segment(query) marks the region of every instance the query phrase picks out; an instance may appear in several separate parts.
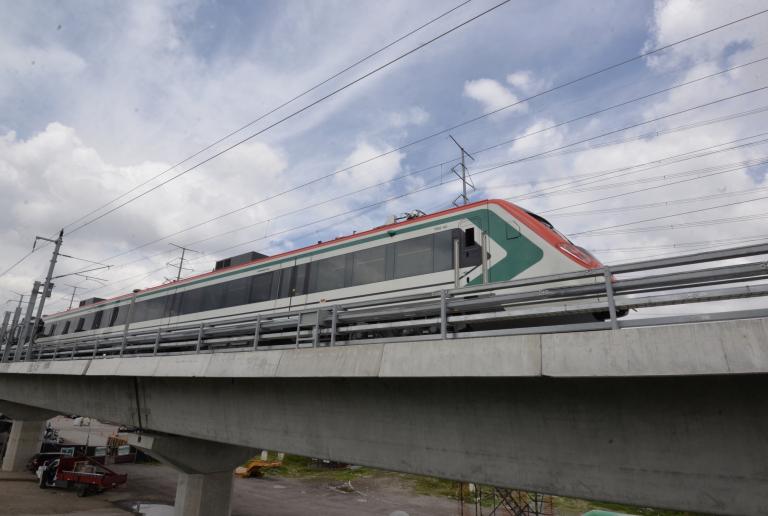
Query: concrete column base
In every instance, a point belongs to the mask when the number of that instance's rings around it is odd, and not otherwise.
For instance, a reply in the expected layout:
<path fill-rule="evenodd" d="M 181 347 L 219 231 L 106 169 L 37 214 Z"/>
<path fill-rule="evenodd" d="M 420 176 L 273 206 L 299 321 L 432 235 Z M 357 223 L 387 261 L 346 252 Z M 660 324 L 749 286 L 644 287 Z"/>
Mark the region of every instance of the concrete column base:
<path fill-rule="evenodd" d="M 174 508 L 174 516 L 214 516 L 229 515 L 231 511 L 231 503 L 233 488 L 233 475 L 231 470 L 222 472 L 191 474 L 180 472 L 178 482 Z"/>
<path fill-rule="evenodd" d="M 174 512 L 175 516 L 229 516 L 231 512 L 231 501 L 233 490 L 233 476 L 235 468 L 257 453 L 254 449 L 192 438 L 170 435 L 144 434 L 133 434 L 128 436 L 129 444 L 142 450 L 158 460 L 171 466 L 179 472 Z"/>
<path fill-rule="evenodd" d="M 29 460 L 36 454 L 40 452 L 42 441 L 45 421 L 30 421 L 14 420 L 11 429 L 2 464 L 2 471 L 11 472 L 19 472 L 24 471 Z"/>

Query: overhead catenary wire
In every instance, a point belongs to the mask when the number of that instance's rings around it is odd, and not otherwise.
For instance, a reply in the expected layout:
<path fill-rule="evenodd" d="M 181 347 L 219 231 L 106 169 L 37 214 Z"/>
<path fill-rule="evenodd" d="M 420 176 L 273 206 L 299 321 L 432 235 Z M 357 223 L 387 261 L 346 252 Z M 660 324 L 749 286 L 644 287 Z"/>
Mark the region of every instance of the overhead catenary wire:
<path fill-rule="evenodd" d="M 735 217 L 726 217 L 710 219 L 665 225 L 650 226 L 637 228 L 630 228 L 581 234 L 579 238 L 609 236 L 623 234 L 627 234 L 640 233 L 652 231 L 664 231 L 706 226 L 742 222 L 756 220 L 763 220 L 768 218 L 768 214 L 755 214 Z"/>
<path fill-rule="evenodd" d="M 765 61 L 768 57 L 764 57 L 759 59 L 737 65 L 662 89 L 648 94 L 615 104 L 545 128 L 523 134 L 515 138 L 510 139 L 473 152 L 479 154 L 506 144 L 512 143 L 537 134 L 599 114 L 679 88 L 741 68 Z M 128 249 L 104 259 L 108 260 L 125 255 L 162 241 L 222 219 L 228 216 L 245 210 L 265 201 L 261 200 L 232 209 L 208 219 L 180 229 Z M 451 159 L 377 183 L 324 202 L 330 202 L 360 192 L 409 177 L 453 162 L 456 159 Z M 660 119 L 653 119 L 637 125 L 643 125 Z M 230 230 L 226 234 L 230 234 L 244 228 Z M 250 227 L 263 223 L 261 221 L 244 227 Z M 301 208 L 306 209 L 317 206 L 323 203 L 317 203 L 312 206 Z M 191 245 L 201 242 L 198 240 L 190 243 Z M 698 106 L 690 109 L 697 109 L 702 106 Z M 281 193 L 270 198 L 282 195 Z M 680 114 L 679 112 L 668 116 Z"/>
<path fill-rule="evenodd" d="M 178 162 L 98 207 L 85 214 L 64 226 L 65 229 L 95 213 L 180 166 L 257 123 L 270 115 L 291 104 L 363 63 L 378 55 L 414 34 L 429 26 L 471 2 L 473 0 L 466 0 L 422 24 L 382 47 L 349 65 L 337 72 L 269 110 L 236 129 L 219 138 L 213 142 Z"/>
<path fill-rule="evenodd" d="M 653 160 L 650 162 L 644 164 L 634 165 L 631 167 L 624 167 L 627 168 L 631 168 L 643 165 L 647 165 L 649 163 L 657 163 L 665 159 L 669 159 L 675 157 L 681 156 L 692 155 L 687 159 L 692 159 L 700 156 L 705 154 L 700 154 L 697 156 L 694 154 L 698 153 L 726 145 L 730 143 L 741 141 L 747 139 L 754 138 L 754 136 L 742 138 L 728 142 L 721 143 L 706 147 L 701 149 L 697 149 L 690 151 L 677 155 L 661 159 Z M 521 162 L 530 159 L 544 156 L 545 155 L 553 153 L 558 150 L 572 147 L 573 143 L 570 143 L 551 149 L 547 151 L 535 154 L 516 160 L 516 162 Z M 617 132 L 617 130 L 613 130 L 606 133 L 603 133 L 590 139 L 598 138 L 602 137 L 608 134 L 613 134 Z M 229 249 L 253 242 L 249 241 L 244 243 L 238 244 L 234 246 L 230 246 Z M 199 240 L 197 241 L 189 242 L 184 245 L 194 245 L 201 242 Z M 141 258 L 127 263 L 133 263 L 144 260 L 146 258 Z M 279 215 L 277 216 L 273 216 L 268 220 L 275 220 L 283 215 Z M 304 210 L 295 210 L 290 213 L 293 214 L 297 213 Z M 210 240 L 214 237 L 210 237 L 202 240 Z M 166 253 L 158 253 L 156 256 Z M 650 120 L 646 122 L 652 122 L 655 120 Z M 500 167 L 494 167 L 494 169 L 498 169 Z M 260 221 L 259 223 L 267 222 L 265 221 Z M 114 258 L 116 255 L 109 258 L 108 259 Z M 664 115 L 664 118 L 670 115 Z M 733 150 L 732 149 L 722 149 L 725 150 Z M 627 127 L 635 127 L 633 125 Z M 221 250 L 215 252 L 210 254 L 221 251 Z M 718 150 L 713 152 L 719 152 Z M 482 171 L 478 173 L 486 172 Z M 439 185 L 433 185 L 438 187 Z M 120 267 L 121 265 L 115 266 Z"/>
<path fill-rule="evenodd" d="M 629 211 L 651 208 L 668 207 L 680 204 L 685 204 L 698 202 L 725 197 L 729 197 L 752 194 L 768 190 L 768 186 L 737 191 L 710 194 L 691 197 L 679 198 L 656 202 L 609 208 L 582 211 L 557 213 L 556 216 L 583 216 L 608 213 L 621 213 Z M 768 159 L 764 159 L 758 163 L 761 164 L 768 163 Z M 742 164 L 739 169 L 745 168 Z"/>
<path fill-rule="evenodd" d="M 428 140 L 488 117 L 492 115 L 517 106 L 539 97 L 577 83 L 635 61 L 699 37 L 768 12 L 767 9 L 677 41 L 640 54 L 566 82 L 557 85 L 484 114 L 477 116 L 415 140 L 357 163 L 332 172 L 266 197 L 238 209 L 227 212 L 211 220 L 216 220 L 268 201 L 314 184 L 333 176 Z M 181 172 L 169 180 L 164 182 L 141 194 L 142 196 L 213 159 L 260 134 L 287 119 L 285 118 L 268 127 L 250 135 L 246 138 Z M 121 205 L 103 214 L 96 218 L 69 231 L 70 234 L 125 205 Z M 463 23 L 468 23 L 507 2 L 503 2 Z M 762 61 L 767 58 L 763 58 L 755 61 L 734 67 L 735 69 Z M 702 80 L 718 74 L 713 74 L 689 82 L 684 85 Z M 412 52 L 433 41 L 434 39 L 411 51 Z M 447 31 L 437 38 L 444 36 L 451 31 Z M 408 54 L 404 54 L 395 59 L 398 60 Z M 394 62 L 394 60 L 382 66 L 383 67 Z M 376 73 L 380 68 L 368 73 Z M 311 104 L 301 110 L 306 109 L 315 104 Z M 450 30 L 456 30 L 460 25 Z M 323 97 L 321 101 L 328 97 Z"/>
<path fill-rule="evenodd" d="M 400 150 L 422 142 L 463 126 L 469 124 L 503 110 L 563 88 L 575 84 L 630 63 L 661 52 L 678 45 L 748 20 L 764 14 L 768 12 L 768 8 L 725 23 L 676 41 L 639 54 L 579 77 L 559 84 L 529 97 L 525 98 L 514 104 L 463 122 L 428 136 L 419 139 L 360 163 L 363 164 Z M 8 273 L 25 260 L 31 253 L 22 258 L 0 274 L 1 277 Z M 235 147 L 229 147 L 223 151 L 194 166 L 196 168 L 208 161 Z M 507 2 L 503 2 L 467 21 L 464 24 L 468 23 L 474 19 L 487 13 Z M 76 231 L 98 219 L 94 219 L 75 228 Z M 101 218 L 114 211 L 114 209 L 99 216 Z M 414 51 L 423 47 L 417 47 Z M 234 145 L 236 146 L 243 142 L 243 141 Z M 248 139 L 256 136 L 251 135 Z M 118 209 L 126 204 L 122 204 Z M 456 30 L 456 27 L 450 30 Z M 446 34 L 444 33 L 437 38 Z M 310 185 L 317 181 L 313 181 Z"/>
<path fill-rule="evenodd" d="M 261 129 L 211 155 L 156 185 L 104 212 L 84 222 L 69 230 L 66 234 L 71 234 L 80 230 L 146 195 L 194 170 L 220 156 L 304 112 L 386 68 L 415 53 L 431 44 L 510 2 L 512 0 L 502 0 L 502 1 L 441 33 L 434 37 L 405 52 L 336 89 L 283 117 Z"/>
<path fill-rule="evenodd" d="M 641 223 L 657 221 L 680 216 L 708 211 L 715 209 L 723 208 L 741 205 L 768 199 L 768 196 L 762 196 L 756 198 L 723 204 L 692 210 L 685 211 L 672 214 L 663 215 L 624 223 L 610 225 L 572 233 L 568 236 L 577 236 L 586 234 L 599 233 L 603 231 L 632 225 Z"/>
<path fill-rule="evenodd" d="M 627 192 L 618 193 L 613 195 L 590 200 L 550 209 L 540 212 L 543 214 L 551 214 L 556 211 L 572 207 L 581 206 L 594 203 L 643 192 L 661 188 L 665 188 L 673 185 L 691 181 L 740 170 L 746 167 L 744 165 L 723 169 L 704 175 L 685 179 L 669 183 L 661 184 Z M 759 161 L 755 164 L 761 164 L 765 161 Z M 761 143 L 768 143 L 767 139 Z"/>

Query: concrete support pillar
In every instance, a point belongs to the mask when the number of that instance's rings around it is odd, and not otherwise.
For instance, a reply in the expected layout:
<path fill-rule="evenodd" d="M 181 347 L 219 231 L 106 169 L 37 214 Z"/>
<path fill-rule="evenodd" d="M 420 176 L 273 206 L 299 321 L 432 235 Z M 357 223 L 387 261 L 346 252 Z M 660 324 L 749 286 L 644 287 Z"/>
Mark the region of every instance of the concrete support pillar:
<path fill-rule="evenodd" d="M 231 502 L 233 487 L 233 469 L 257 453 L 254 449 L 179 436 L 148 434 L 134 435 L 128 437 L 129 444 L 144 451 L 151 456 L 173 467 L 179 471 L 174 513 L 175 516 L 227 516 L 231 514 Z"/>
<path fill-rule="evenodd" d="M 200 474 L 191 474 L 180 472 L 176 494 L 174 515 L 179 516 L 227 515 L 231 514 L 231 500 L 233 489 L 233 472 L 229 471 Z"/>
<path fill-rule="evenodd" d="M 45 421 L 32 421 L 14 420 L 11 429 L 2 464 L 2 471 L 11 472 L 19 472 L 24 471 L 29 460 L 36 454 L 40 452 L 45 424 Z"/>
<path fill-rule="evenodd" d="M 43 437 L 45 422 L 57 413 L 43 409 L 6 401 L 0 399 L 0 412 L 13 420 L 11 429 L 0 469 L 4 471 L 22 472 L 31 458 L 40 451 Z"/>

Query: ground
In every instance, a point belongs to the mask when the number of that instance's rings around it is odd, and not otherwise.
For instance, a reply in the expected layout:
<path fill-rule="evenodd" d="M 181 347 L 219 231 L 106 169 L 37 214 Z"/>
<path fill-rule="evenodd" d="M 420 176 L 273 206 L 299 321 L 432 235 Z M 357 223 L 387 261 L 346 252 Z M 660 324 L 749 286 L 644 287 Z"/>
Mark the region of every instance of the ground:
<path fill-rule="evenodd" d="M 456 482 L 358 467 L 334 469 L 320 466 L 306 458 L 287 456 L 280 468 L 269 470 L 263 478 L 234 478 L 233 516 L 267 515 L 272 516 L 316 515 L 367 516 L 449 516 L 462 514 L 457 500 L 458 488 Z M 74 490 L 40 489 L 32 473 L 0 473 L 0 516 L 48 515 L 123 516 L 130 514 L 143 514 L 147 516 L 166 516 L 171 514 L 176 490 L 177 473 L 169 467 L 157 463 L 110 465 L 120 473 L 128 473 L 128 484 L 96 496 L 78 498 Z M 108 436 L 113 435 L 118 428 L 94 420 L 85 426 L 78 426 L 70 418 L 58 417 L 51 420 L 52 425 L 66 442 L 99 446 L 104 445 Z M 558 516 L 576 516 L 596 507 L 624 513 L 660 516 L 671 516 L 684 514 L 555 497 L 555 511 Z M 464 516 L 476 515 L 475 507 L 468 504 L 464 507 Z M 492 508 L 486 503 L 481 514 L 489 514 Z M 486 489 L 486 502 L 490 499 Z"/>
<path fill-rule="evenodd" d="M 457 502 L 448 498 L 416 494 L 399 479 L 386 476 L 349 481 L 329 480 L 325 478 L 292 478 L 272 476 L 247 479 L 235 478 L 233 516 L 259 515 L 282 516 L 310 514 L 317 515 L 387 515 L 405 513 L 411 516 L 457 514 Z M 154 464 L 114 465 L 114 469 L 129 474 L 129 484 L 96 496 L 78 498 L 74 491 L 54 489 L 40 490 L 30 473 L 25 480 L 10 480 L 7 476 L 0 476 L 0 515 L 88 515 L 125 516 L 136 502 L 151 502 L 173 505 L 177 474 L 166 466 Z M 26 477 L 16 474 L 15 479 Z"/>

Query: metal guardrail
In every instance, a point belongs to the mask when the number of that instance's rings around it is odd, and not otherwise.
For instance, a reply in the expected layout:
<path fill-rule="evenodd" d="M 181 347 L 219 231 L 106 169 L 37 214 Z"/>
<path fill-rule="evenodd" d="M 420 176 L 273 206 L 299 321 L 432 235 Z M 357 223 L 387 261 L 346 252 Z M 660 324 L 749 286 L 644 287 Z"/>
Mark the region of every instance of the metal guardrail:
<path fill-rule="evenodd" d="M 759 282 L 768 279 L 768 262 L 760 261 L 727 265 L 716 264 L 721 261 L 768 255 L 768 244 L 749 246 L 625 264 L 598 269 L 370 300 L 329 306 L 323 305 L 311 310 L 256 313 L 178 325 L 136 329 L 119 327 L 108 333 L 87 336 L 71 335 L 53 342 L 43 339 L 32 345 L 25 343 L 19 356 L 24 360 L 63 360 L 130 356 L 333 346 L 409 340 L 457 339 L 486 336 L 604 330 L 656 325 L 768 316 L 768 308 L 720 313 L 620 320 L 621 313 L 635 309 L 768 296 L 768 285 Z M 713 266 L 688 270 L 668 271 L 675 268 L 703 265 Z M 0 355 L 9 358 L 15 355 L 12 345 Z M 604 320 L 587 320 L 595 313 L 604 314 Z M 646 273 L 624 279 L 620 274 Z"/>

